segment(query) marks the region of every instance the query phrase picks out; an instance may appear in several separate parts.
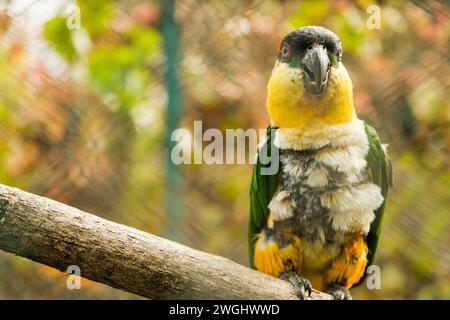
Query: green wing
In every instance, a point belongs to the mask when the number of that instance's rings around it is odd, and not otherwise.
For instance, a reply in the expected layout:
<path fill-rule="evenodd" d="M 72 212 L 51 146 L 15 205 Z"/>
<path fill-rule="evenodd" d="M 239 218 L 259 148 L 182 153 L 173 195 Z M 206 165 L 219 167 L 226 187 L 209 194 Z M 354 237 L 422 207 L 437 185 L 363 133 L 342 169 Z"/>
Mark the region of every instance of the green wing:
<path fill-rule="evenodd" d="M 378 135 L 374 128 L 365 123 L 365 128 L 369 144 L 369 150 L 366 158 L 368 166 L 369 174 L 373 182 L 381 188 L 381 191 L 384 198 L 383 204 L 375 212 L 375 219 L 372 223 L 366 239 L 369 251 L 367 256 L 368 261 L 367 266 L 371 265 L 373 262 L 380 234 L 384 210 L 389 190 L 392 185 L 392 169 L 390 160 L 383 149 Z"/>
<path fill-rule="evenodd" d="M 256 240 L 255 236 L 259 233 L 266 224 L 269 211 L 268 206 L 276 190 L 278 182 L 278 174 L 279 170 L 275 173 L 271 175 L 265 175 L 261 174 L 261 169 L 265 167 L 270 167 L 271 163 L 264 164 L 261 158 L 261 154 L 264 154 L 270 157 L 275 149 L 276 147 L 273 145 L 272 136 L 277 128 L 267 127 L 267 139 L 259 152 L 257 162 L 254 167 L 251 183 L 250 194 L 250 207 L 248 227 L 248 239 L 250 266 L 254 269 L 254 263 L 253 259 L 254 247 Z M 280 161 L 277 157 L 274 161 Z M 278 169 L 280 164 L 278 162 Z"/>

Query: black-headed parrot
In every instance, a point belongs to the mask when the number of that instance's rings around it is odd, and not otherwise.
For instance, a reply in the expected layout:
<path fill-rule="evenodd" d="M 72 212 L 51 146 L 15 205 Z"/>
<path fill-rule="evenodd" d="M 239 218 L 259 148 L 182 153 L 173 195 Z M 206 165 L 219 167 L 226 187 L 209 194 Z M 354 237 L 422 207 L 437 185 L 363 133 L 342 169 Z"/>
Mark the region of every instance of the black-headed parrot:
<path fill-rule="evenodd" d="M 353 103 L 352 83 L 348 73 L 342 62 L 342 50 L 340 38 L 328 29 L 316 26 L 307 26 L 291 32 L 282 40 L 279 53 L 269 81 L 266 105 L 271 121 L 267 131 L 266 139 L 259 151 L 257 163 L 254 168 L 251 184 L 248 234 L 250 263 L 253 268 L 265 273 L 291 282 L 301 299 L 311 293 L 312 287 L 330 293 L 337 299 L 351 299 L 349 289 L 361 282 L 365 275 L 367 266 L 372 265 L 379 238 L 386 198 L 392 182 L 391 164 L 375 130 L 357 117 Z M 279 170 L 267 170 L 272 166 Z"/>

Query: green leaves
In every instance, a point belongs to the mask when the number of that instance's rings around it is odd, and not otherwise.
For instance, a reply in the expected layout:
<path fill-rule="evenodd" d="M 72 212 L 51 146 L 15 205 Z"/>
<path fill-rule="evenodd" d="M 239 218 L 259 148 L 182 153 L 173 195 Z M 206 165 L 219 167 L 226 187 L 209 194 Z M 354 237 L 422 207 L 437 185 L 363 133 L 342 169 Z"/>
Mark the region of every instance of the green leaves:
<path fill-rule="evenodd" d="M 45 38 L 57 52 L 70 62 L 72 62 L 76 55 L 76 50 L 73 44 L 71 36 L 71 30 L 67 28 L 66 23 L 66 17 L 58 16 L 53 18 L 46 23 L 44 27 L 44 36 Z"/>
<path fill-rule="evenodd" d="M 370 30 L 366 26 L 367 14 L 365 10 L 358 9 L 358 5 L 351 5 L 355 8 L 349 8 L 345 9 L 332 1 L 327 0 L 325 1 L 302 1 L 299 5 L 297 11 L 290 16 L 288 20 L 289 31 L 308 25 L 321 25 L 326 26 L 338 34 L 342 42 L 344 53 L 349 52 L 363 56 L 361 49 L 362 45 L 366 46 L 370 45 L 371 37 Z"/>
<path fill-rule="evenodd" d="M 119 15 L 114 4 L 109 1 L 99 0 L 78 2 L 82 30 L 70 30 L 67 26 L 67 17 L 63 15 L 54 17 L 45 24 L 44 31 L 45 38 L 51 45 L 74 69 L 82 65 L 87 67 L 82 69 L 88 82 L 97 92 L 103 95 L 104 99 L 112 110 L 128 110 L 136 105 L 148 96 L 148 89 L 151 79 L 150 65 L 158 62 L 156 58 L 160 58 L 161 37 L 158 31 L 151 26 L 138 24 L 128 20 L 125 14 Z M 83 32 L 91 45 L 86 51 L 78 52 L 74 41 L 72 32 Z M 124 22 L 122 26 L 115 28 L 116 24 Z"/>
<path fill-rule="evenodd" d="M 126 35 L 128 39 L 127 43 L 121 44 L 109 44 L 97 48 L 88 55 L 88 68 L 92 85 L 98 90 L 103 93 L 111 93 L 115 94 L 121 106 L 127 109 L 133 106 L 146 96 L 146 92 L 149 84 L 151 76 L 148 67 L 154 54 L 159 53 L 160 43 L 161 39 L 159 33 L 155 30 L 149 27 L 135 27 Z"/>
<path fill-rule="evenodd" d="M 101 37 L 104 33 L 108 31 L 110 22 L 114 16 L 114 2 L 110 1 L 100 0 L 79 0 L 76 4 L 80 7 L 81 19 L 81 24 L 82 28 L 86 30 L 89 34 L 91 38 Z"/>

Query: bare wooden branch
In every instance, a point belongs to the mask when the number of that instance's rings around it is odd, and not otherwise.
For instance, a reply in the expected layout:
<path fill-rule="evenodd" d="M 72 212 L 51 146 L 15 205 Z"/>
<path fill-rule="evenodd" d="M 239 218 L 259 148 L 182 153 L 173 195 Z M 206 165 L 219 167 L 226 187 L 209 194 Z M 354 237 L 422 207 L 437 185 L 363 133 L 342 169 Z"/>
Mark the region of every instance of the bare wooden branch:
<path fill-rule="evenodd" d="M 109 221 L 52 200 L 0 184 L 0 249 L 52 267 L 65 272 L 70 265 L 76 265 L 80 267 L 83 277 L 152 299 L 296 299 L 291 285 L 286 282 L 255 271 L 224 258 L 192 249 L 188 247 L 126 226 Z M 315 291 L 310 299 L 331 299 L 330 295 Z"/>

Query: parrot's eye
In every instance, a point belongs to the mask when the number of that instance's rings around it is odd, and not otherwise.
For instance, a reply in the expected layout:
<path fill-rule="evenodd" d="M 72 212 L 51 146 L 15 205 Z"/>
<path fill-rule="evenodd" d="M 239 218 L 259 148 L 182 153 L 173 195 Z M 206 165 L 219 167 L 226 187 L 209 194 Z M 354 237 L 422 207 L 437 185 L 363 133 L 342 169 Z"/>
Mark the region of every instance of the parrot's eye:
<path fill-rule="evenodd" d="M 280 57 L 282 61 L 286 62 L 290 60 L 291 56 L 291 54 L 289 46 L 286 44 L 284 44 L 281 49 L 280 52 Z"/>

